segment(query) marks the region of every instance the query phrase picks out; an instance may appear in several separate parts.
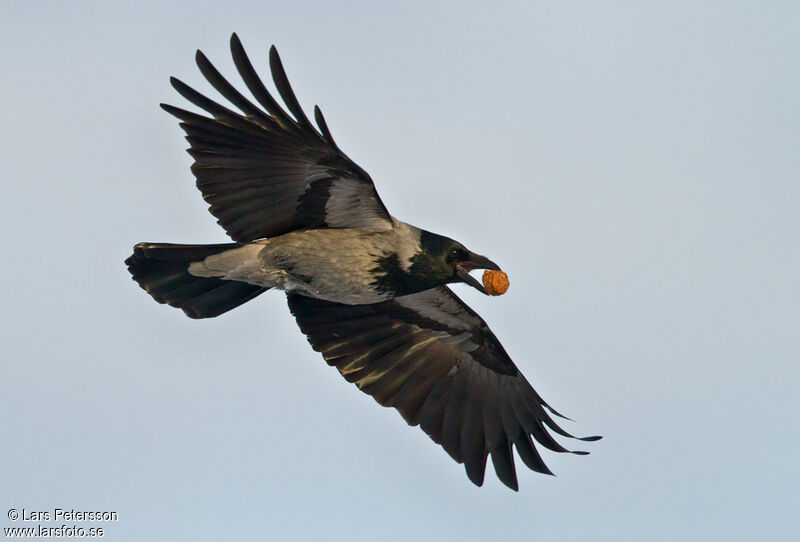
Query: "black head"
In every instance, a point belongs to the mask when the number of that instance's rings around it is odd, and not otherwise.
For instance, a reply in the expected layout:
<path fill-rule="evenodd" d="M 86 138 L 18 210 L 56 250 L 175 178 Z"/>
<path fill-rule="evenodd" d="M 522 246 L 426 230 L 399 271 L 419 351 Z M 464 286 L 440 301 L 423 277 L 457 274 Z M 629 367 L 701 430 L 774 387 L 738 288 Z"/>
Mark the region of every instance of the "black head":
<path fill-rule="evenodd" d="M 431 279 L 437 280 L 441 283 L 463 282 L 472 286 L 486 295 L 487 293 L 482 284 L 468 273 L 472 270 L 479 269 L 500 270 L 499 266 L 487 258 L 469 251 L 460 243 L 452 239 L 425 231 L 421 232 L 420 243 L 422 251 L 415 260 L 415 268 L 420 263 L 419 271 L 430 275 Z"/>

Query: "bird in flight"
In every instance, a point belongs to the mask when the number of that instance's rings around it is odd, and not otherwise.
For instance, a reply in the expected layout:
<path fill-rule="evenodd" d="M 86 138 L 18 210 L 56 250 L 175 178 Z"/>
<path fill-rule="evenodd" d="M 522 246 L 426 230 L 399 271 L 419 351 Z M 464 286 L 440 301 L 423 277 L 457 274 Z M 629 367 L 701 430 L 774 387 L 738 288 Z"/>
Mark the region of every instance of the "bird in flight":
<path fill-rule="evenodd" d="M 204 77 L 237 111 L 215 102 L 177 79 L 170 78 L 176 91 L 208 116 L 162 103 L 162 108 L 179 119 L 187 138 L 197 187 L 233 243 L 202 245 L 138 243 L 126 263 L 134 280 L 158 302 L 182 309 L 190 318 L 210 318 L 225 313 L 271 289 L 285 290 L 290 311 L 311 345 L 350 382 L 384 406 L 396 408 L 410 425 L 418 425 L 458 463 L 463 463 L 470 481 L 481 486 L 489 456 L 499 479 L 515 491 L 518 487 L 513 448 L 529 469 L 551 475 L 532 440 L 555 452 L 568 452 L 549 432 L 575 439 L 552 419 L 559 415 L 533 389 L 481 317 L 452 292 L 448 284 L 463 282 L 482 292 L 494 294 L 469 273 L 476 268 L 500 274 L 499 266 L 454 240 L 402 222 L 388 212 L 369 175 L 338 147 L 318 106 L 314 108 L 315 128 L 298 103 L 274 45 L 268 54 L 272 78 L 287 111 L 273 97 L 255 71 L 236 33 L 229 43 L 236 69 L 257 104 L 234 88 L 199 50 L 195 60 Z M 582 437 L 588 442 L 601 437 Z"/>

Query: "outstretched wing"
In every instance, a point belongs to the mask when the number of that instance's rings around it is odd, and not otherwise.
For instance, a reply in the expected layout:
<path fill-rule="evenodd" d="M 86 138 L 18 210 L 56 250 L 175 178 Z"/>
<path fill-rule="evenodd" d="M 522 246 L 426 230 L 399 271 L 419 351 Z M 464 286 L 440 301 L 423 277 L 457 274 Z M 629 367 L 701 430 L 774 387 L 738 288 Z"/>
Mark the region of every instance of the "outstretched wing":
<path fill-rule="evenodd" d="M 533 444 L 532 437 L 546 448 L 560 452 L 568 451 L 554 440 L 546 428 L 562 436 L 573 437 L 557 425 L 545 409 L 559 416 L 536 392 L 518 370 L 486 323 L 447 287 L 437 288 L 371 305 L 344 305 L 292 294 L 287 295 L 290 309 L 312 346 L 348 380 L 373 397 L 382 405 L 396 408 L 410 425 L 418 425 L 456 461 L 465 464 L 467 475 L 474 484 L 482 486 L 488 454 L 500 480 L 514 491 L 518 489 L 512 446 L 526 465 L 534 471 L 551 474 Z M 580 440 L 596 440 L 601 437 L 586 437 Z"/>
<path fill-rule="evenodd" d="M 161 108 L 179 118 L 191 147 L 188 151 L 195 161 L 191 168 L 197 180 L 197 185 L 219 223 L 235 241 L 244 242 L 275 236 L 298 229 L 313 227 L 384 229 L 391 227 L 391 218 L 380 199 L 368 174 L 344 154 L 335 143 L 319 108 L 315 106 L 315 118 L 319 131 L 311 124 L 300 106 L 290 85 L 275 47 L 271 48 L 269 58 L 273 81 L 289 113 L 277 103 L 256 73 L 237 36 L 233 33 L 230 42 L 234 62 L 245 84 L 261 107 L 257 106 L 237 90 L 219 73 L 202 52 L 197 51 L 196 60 L 201 72 L 216 90 L 242 112 L 231 110 L 199 93 L 176 78 L 171 78 L 172 85 L 184 98 L 213 116 L 208 117 L 165 104 Z"/>

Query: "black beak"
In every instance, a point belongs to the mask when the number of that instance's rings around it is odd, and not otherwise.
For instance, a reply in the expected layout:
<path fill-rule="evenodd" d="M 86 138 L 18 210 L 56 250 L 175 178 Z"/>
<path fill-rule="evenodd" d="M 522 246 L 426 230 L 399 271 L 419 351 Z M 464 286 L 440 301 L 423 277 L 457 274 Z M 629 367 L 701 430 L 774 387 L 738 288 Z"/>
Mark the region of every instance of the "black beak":
<path fill-rule="evenodd" d="M 475 288 L 486 295 L 488 295 L 483 285 L 476 279 L 469 274 L 469 271 L 476 269 L 501 270 L 499 266 L 487 258 L 483 256 L 472 253 L 470 253 L 467 260 L 459 262 L 456 266 L 456 273 L 459 279 Z"/>

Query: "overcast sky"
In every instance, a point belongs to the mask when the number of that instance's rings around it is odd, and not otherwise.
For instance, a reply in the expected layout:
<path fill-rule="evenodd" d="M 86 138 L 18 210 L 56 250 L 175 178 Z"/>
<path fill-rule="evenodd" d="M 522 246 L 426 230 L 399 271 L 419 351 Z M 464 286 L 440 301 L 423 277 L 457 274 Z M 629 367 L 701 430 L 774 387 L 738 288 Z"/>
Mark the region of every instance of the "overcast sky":
<path fill-rule="evenodd" d="M 194 2 L 3 2 L 0 8 L 0 162 L 2 166 L 2 362 L 0 366 L 0 527 L 36 525 L 6 518 L 7 510 L 116 510 L 118 522 L 80 525 L 105 527 L 107 540 L 649 540 L 789 540 L 796 536 L 800 494 L 800 308 L 800 5 L 796 2 L 524 2 L 485 7 L 470 3 Z M 564 427 L 575 434 L 604 434 L 585 458 L 542 452 L 557 477 L 539 475 L 519 466 L 520 493 L 504 488 L 489 466 L 484 487 L 475 488 L 458 465 L 423 433 L 351 386 L 308 345 L 276 291 L 216 319 L 192 321 L 177 310 L 158 305 L 131 280 L 122 262 L 139 241 L 211 243 L 227 240 L 194 186 L 182 131 L 157 104 L 187 105 L 168 85 L 172 74 L 212 95 L 193 62 L 198 47 L 240 88 L 228 51 L 230 32 L 237 31 L 259 71 L 266 75 L 268 46 L 276 44 L 300 101 L 308 111 L 319 103 L 339 146 L 371 174 L 388 209 L 401 220 L 456 238 L 502 265 L 512 284 L 505 296 L 489 299 L 463 285 L 456 292 L 482 314 L 534 387 L 554 407 L 575 420 Z"/>

